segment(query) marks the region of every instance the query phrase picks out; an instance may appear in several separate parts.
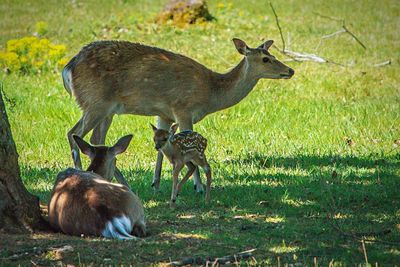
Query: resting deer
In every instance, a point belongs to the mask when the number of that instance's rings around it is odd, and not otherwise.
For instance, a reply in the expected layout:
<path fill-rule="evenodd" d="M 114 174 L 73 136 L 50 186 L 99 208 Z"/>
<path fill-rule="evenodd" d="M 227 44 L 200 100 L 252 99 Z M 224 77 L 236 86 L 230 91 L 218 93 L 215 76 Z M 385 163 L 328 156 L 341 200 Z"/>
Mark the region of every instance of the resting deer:
<path fill-rule="evenodd" d="M 154 134 L 153 140 L 155 144 L 155 148 L 166 156 L 173 166 L 173 182 L 170 205 L 171 207 L 175 207 L 176 198 L 182 186 L 193 173 L 198 165 L 202 167 L 207 177 L 206 198 L 206 202 L 209 202 L 210 198 L 211 180 L 211 169 L 208 163 L 204 152 L 207 146 L 207 140 L 197 132 L 189 131 L 185 131 L 175 134 L 179 124 L 173 124 L 169 131 L 162 129 L 158 129 L 153 125 L 151 124 Z M 188 168 L 188 171 L 182 180 L 178 183 L 178 176 L 185 164 Z"/>
<path fill-rule="evenodd" d="M 268 50 L 273 43 L 272 39 L 267 41 L 256 48 L 249 48 L 244 41 L 235 38 L 233 41 L 236 48 L 244 57 L 236 67 L 226 73 L 222 74 L 213 71 L 188 57 L 158 48 L 125 41 L 98 41 L 85 46 L 65 67 L 62 72 L 64 86 L 69 93 L 74 95 L 83 112 L 82 117 L 68 133 L 68 137 L 72 152 L 75 167 L 81 168 L 81 162 L 78 149 L 72 137 L 73 133 L 83 137 L 93 129 L 91 142 L 95 144 L 103 144 L 108 130 L 115 114 L 133 114 L 151 116 L 157 116 L 158 120 L 157 127 L 167 131 L 173 122 L 179 123 L 181 130 L 193 130 L 193 125 L 201 120 L 208 114 L 231 107 L 247 96 L 261 78 L 278 79 L 287 79 L 293 76 L 294 70 L 277 60 Z M 160 181 L 163 154 L 159 151 L 152 185 L 158 190 Z M 198 191 L 203 190 L 198 171 L 196 171 L 194 177 L 195 186 Z M 119 182 L 124 183 L 124 179 L 117 168 L 115 174 Z"/>
<path fill-rule="evenodd" d="M 108 238 L 125 239 L 135 239 L 134 235 L 141 237 L 144 236 L 146 231 L 143 206 L 139 198 L 127 187 L 123 185 L 107 182 L 113 177 L 116 159 L 115 156 L 125 151 L 133 135 L 129 135 L 122 138 L 112 147 L 100 146 L 91 146 L 78 136 L 73 135 L 73 138 L 82 152 L 90 157 L 91 163 L 86 171 L 78 170 L 70 168 L 58 174 L 51 196 L 48 206 L 50 224 L 55 230 L 59 230 L 66 234 L 79 236 L 83 234 L 88 235 L 103 236 Z"/>

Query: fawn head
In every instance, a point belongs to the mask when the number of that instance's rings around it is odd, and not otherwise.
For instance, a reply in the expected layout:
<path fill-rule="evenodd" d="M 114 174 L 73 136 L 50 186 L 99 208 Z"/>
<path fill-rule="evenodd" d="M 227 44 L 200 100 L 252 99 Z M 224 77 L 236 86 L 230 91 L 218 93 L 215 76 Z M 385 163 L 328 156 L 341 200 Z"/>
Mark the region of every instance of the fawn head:
<path fill-rule="evenodd" d="M 154 133 L 153 140 L 155 144 L 155 149 L 158 150 L 162 148 L 168 141 L 170 137 L 174 135 L 179 125 L 178 124 L 174 124 L 170 127 L 169 131 L 161 129 L 156 128 L 153 124 L 150 124 L 152 128 Z"/>
<path fill-rule="evenodd" d="M 92 171 L 106 179 L 110 181 L 114 175 L 115 168 L 116 164 L 116 155 L 124 152 L 127 148 L 132 138 L 132 135 L 128 135 L 123 137 L 119 139 L 115 145 L 111 147 L 100 145 L 92 146 L 77 135 L 73 135 L 73 138 L 78 146 L 82 153 L 88 155 L 91 162 L 87 170 L 88 171 Z"/>
<path fill-rule="evenodd" d="M 246 57 L 252 72 L 259 78 L 282 79 L 287 79 L 291 78 L 294 74 L 294 70 L 276 59 L 273 55 L 270 54 L 268 50 L 273 45 L 273 40 L 269 40 L 265 42 L 256 48 L 249 48 L 244 41 L 243 41 L 234 37 L 233 41 L 238 52 Z"/>

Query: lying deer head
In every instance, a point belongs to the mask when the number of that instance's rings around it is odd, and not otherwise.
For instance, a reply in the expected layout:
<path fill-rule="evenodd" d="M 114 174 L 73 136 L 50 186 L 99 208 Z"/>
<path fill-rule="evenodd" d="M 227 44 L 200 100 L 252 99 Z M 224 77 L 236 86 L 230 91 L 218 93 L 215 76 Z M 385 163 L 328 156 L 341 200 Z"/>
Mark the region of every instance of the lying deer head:
<path fill-rule="evenodd" d="M 85 141 L 80 137 L 76 135 L 73 135 L 74 140 L 82 152 L 88 156 L 89 156 L 91 162 L 87 170 L 88 171 L 92 171 L 103 177 L 106 180 L 110 181 L 114 175 L 116 163 L 116 155 L 124 152 L 127 148 L 132 138 L 132 135 L 128 135 L 121 138 L 118 141 L 114 146 L 108 147 L 103 145 L 93 146 Z"/>
<path fill-rule="evenodd" d="M 294 70 L 276 59 L 273 55 L 270 54 L 268 50 L 272 46 L 273 42 L 272 40 L 268 40 L 256 48 L 249 48 L 244 41 L 234 37 L 233 41 L 239 53 L 245 56 L 246 58 L 252 73 L 259 78 L 282 79 L 287 79 L 291 78 L 294 74 Z"/>

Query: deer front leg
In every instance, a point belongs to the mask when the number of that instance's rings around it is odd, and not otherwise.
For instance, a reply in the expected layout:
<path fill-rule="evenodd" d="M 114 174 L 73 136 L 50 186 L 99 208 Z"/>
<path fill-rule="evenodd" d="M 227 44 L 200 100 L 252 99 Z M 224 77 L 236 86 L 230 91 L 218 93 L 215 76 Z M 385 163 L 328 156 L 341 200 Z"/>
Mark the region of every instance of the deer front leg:
<path fill-rule="evenodd" d="M 173 179 L 171 197 L 170 206 L 171 208 L 175 208 L 176 204 L 177 189 L 179 174 L 182 169 L 184 165 L 180 162 L 175 162 L 173 166 Z"/>
<path fill-rule="evenodd" d="M 160 182 L 161 170 L 162 170 L 163 154 L 161 151 L 158 151 L 157 158 L 154 175 L 153 177 L 152 184 L 151 186 L 154 187 L 155 191 L 159 191 Z M 168 121 L 160 117 L 158 117 L 157 120 L 157 128 L 167 130 L 169 130 L 170 126 L 171 126 L 172 122 L 168 122 Z"/>
<path fill-rule="evenodd" d="M 188 118 L 184 116 L 177 118 L 177 121 L 179 124 L 180 131 L 191 130 L 193 130 L 193 125 L 192 118 Z M 204 192 L 204 188 L 202 183 L 201 182 L 200 173 L 198 167 L 196 167 L 193 177 L 194 183 L 194 188 L 198 193 L 202 193 Z"/>

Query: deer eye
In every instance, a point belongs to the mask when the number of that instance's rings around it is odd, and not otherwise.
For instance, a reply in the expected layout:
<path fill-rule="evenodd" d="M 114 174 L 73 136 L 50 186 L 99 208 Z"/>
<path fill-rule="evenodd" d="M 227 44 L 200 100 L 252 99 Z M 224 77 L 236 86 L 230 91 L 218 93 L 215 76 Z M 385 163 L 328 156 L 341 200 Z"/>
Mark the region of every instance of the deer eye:
<path fill-rule="evenodd" d="M 263 60 L 264 63 L 267 63 L 271 60 L 267 57 L 264 57 Z"/>

